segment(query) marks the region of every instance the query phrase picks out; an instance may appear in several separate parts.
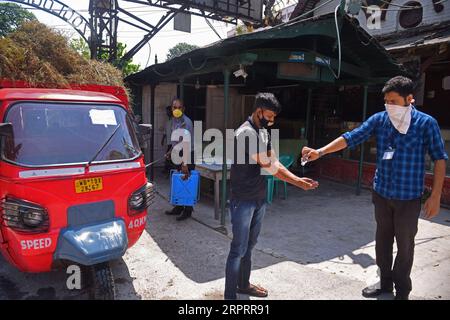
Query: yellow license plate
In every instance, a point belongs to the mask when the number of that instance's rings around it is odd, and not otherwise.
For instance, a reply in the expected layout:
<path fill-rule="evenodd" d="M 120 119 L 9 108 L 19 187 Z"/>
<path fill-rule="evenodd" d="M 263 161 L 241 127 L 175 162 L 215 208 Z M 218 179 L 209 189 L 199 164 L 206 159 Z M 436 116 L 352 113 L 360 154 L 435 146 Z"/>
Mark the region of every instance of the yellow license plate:
<path fill-rule="evenodd" d="M 84 193 L 102 190 L 103 188 L 102 177 L 97 178 L 79 179 L 75 180 L 75 192 L 78 193 Z"/>

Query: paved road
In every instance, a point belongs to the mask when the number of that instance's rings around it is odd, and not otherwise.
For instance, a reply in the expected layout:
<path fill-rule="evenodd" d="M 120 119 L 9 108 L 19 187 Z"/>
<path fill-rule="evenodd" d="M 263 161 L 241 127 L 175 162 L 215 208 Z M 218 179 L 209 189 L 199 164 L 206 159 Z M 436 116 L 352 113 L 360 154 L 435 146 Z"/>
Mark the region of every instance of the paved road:
<path fill-rule="evenodd" d="M 304 195 L 300 192 L 301 202 L 296 196 L 295 190 L 289 189 L 289 201 L 276 200 L 267 213 L 263 230 L 253 260 L 252 282 L 261 284 L 268 288 L 272 299 L 362 299 L 360 293 L 374 269 L 373 226 L 369 195 L 360 198 L 342 197 L 350 190 L 333 191 L 335 186 L 326 187 L 322 184 L 322 193 Z M 171 207 L 163 197 L 158 197 L 149 215 L 146 230 L 136 245 L 128 251 L 122 259 L 112 263 L 119 299 L 222 299 L 224 280 L 224 267 L 230 241 L 229 236 L 219 233 L 202 221 L 202 217 L 212 215 L 210 206 L 203 204 L 198 206 L 194 215 L 198 221 L 191 219 L 177 223 L 173 216 L 167 216 L 162 212 Z M 437 224 L 421 219 L 418 238 L 416 266 L 413 271 L 414 289 L 412 299 L 450 299 L 449 269 L 450 263 L 450 212 L 444 209 Z M 26 274 L 18 272 L 0 256 L 0 299 L 84 299 L 88 297 L 86 292 L 68 290 L 65 285 L 67 276 L 64 270 L 43 274 Z M 340 200 L 329 209 L 325 201 L 334 195 Z M 357 214 L 347 207 L 351 205 L 362 213 Z M 388 295 L 380 298 L 387 299 L 393 298 Z M 299 202 L 303 210 L 299 213 Z"/>

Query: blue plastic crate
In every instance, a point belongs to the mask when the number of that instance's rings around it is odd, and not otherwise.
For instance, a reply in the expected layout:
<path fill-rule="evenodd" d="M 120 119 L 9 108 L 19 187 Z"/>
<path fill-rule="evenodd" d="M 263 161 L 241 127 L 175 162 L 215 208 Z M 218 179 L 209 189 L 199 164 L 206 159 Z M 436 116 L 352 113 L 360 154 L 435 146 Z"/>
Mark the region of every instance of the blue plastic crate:
<path fill-rule="evenodd" d="M 200 176 L 198 171 L 194 170 L 190 171 L 190 177 L 186 180 L 181 179 L 185 174 L 175 170 L 171 170 L 171 179 L 170 202 L 171 204 L 177 206 L 194 206 L 198 202 L 199 198 Z"/>

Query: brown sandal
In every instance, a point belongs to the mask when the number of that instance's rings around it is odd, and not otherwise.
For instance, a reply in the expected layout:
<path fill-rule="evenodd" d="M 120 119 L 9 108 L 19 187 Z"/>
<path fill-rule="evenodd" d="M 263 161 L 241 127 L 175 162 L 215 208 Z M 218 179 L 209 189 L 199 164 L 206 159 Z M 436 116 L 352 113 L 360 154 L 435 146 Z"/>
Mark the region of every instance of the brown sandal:
<path fill-rule="evenodd" d="M 250 296 L 259 297 L 267 297 L 268 295 L 268 290 L 256 285 L 250 284 L 248 288 L 246 289 L 238 289 L 238 293 L 242 294 L 246 294 Z"/>

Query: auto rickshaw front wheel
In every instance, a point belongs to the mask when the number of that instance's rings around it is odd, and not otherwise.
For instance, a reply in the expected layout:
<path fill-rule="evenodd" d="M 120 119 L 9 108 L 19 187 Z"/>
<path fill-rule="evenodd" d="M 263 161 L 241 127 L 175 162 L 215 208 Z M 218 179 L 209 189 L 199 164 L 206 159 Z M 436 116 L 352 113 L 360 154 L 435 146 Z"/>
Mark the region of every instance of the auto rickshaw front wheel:
<path fill-rule="evenodd" d="M 115 290 L 115 286 L 113 274 L 109 262 L 105 262 L 103 263 L 97 264 L 89 267 L 85 266 L 83 272 L 84 276 L 83 283 L 83 287 L 89 290 L 89 298 L 95 300 L 114 300 L 116 296 Z"/>

